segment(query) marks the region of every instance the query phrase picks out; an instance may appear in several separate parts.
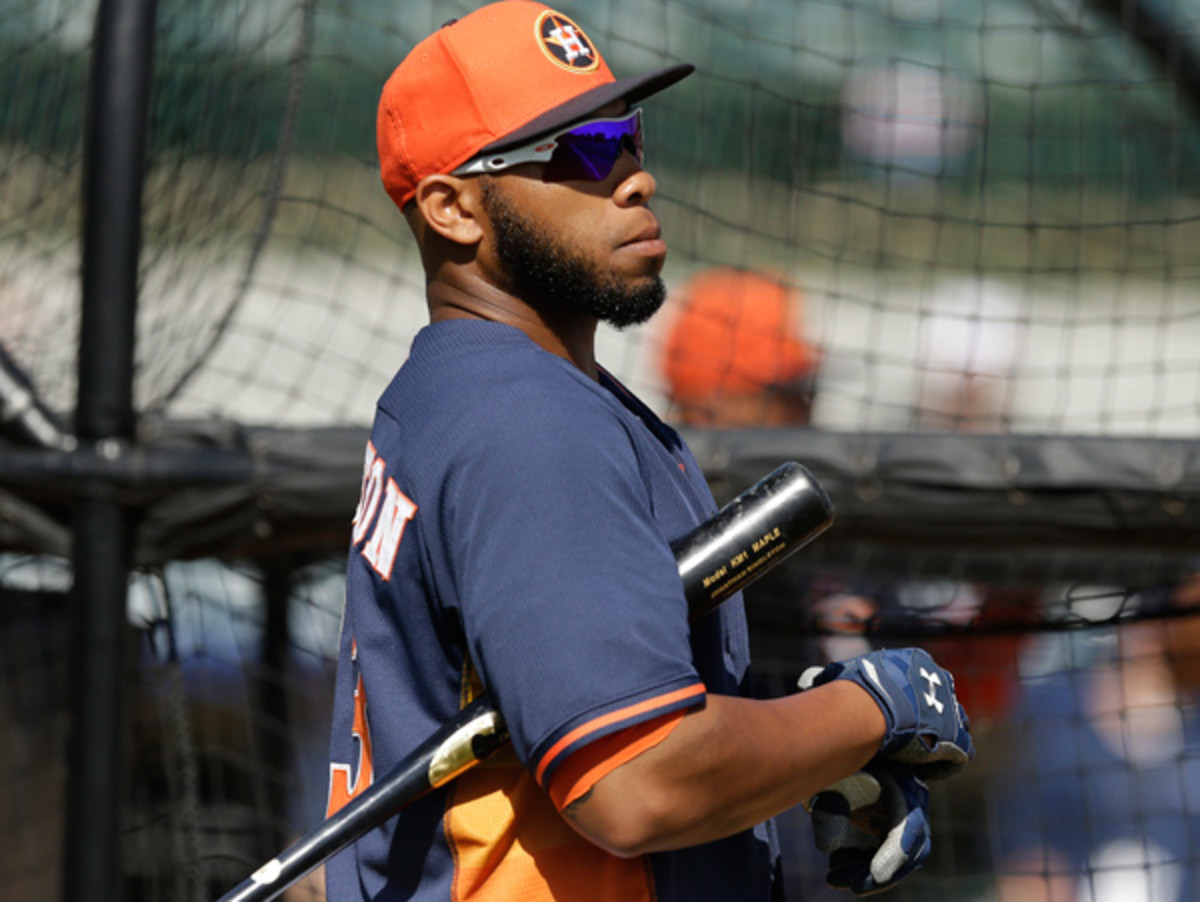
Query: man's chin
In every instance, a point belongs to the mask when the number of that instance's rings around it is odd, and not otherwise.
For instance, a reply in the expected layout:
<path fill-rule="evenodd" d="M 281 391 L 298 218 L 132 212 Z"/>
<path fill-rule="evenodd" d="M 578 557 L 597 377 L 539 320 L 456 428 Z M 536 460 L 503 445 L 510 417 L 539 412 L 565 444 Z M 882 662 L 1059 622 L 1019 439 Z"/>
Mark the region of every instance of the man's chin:
<path fill-rule="evenodd" d="M 628 292 L 619 300 L 608 304 L 599 317 L 602 321 L 618 330 L 641 325 L 649 320 L 661 309 L 666 299 L 666 290 L 661 278 L 653 277 L 643 286 L 634 291 Z"/>

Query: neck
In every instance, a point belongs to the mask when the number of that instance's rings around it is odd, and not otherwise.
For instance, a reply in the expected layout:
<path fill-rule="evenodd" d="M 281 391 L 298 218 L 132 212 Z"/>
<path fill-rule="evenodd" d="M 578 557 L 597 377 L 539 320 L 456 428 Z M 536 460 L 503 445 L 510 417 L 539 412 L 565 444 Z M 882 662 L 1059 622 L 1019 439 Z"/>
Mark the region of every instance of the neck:
<path fill-rule="evenodd" d="M 595 356 L 595 338 L 597 322 L 594 318 L 574 314 L 548 315 L 489 283 L 483 282 L 466 287 L 435 280 L 427 284 L 427 298 L 431 323 L 459 319 L 474 319 L 502 323 L 519 329 L 541 348 L 568 361 L 591 379 L 599 379 Z"/>

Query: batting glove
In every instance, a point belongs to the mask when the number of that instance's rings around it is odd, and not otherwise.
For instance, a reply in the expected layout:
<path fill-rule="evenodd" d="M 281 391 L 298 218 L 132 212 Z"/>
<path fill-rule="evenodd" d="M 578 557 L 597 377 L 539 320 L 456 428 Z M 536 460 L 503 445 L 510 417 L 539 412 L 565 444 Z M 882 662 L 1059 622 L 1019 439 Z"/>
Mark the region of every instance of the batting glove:
<path fill-rule="evenodd" d="M 841 679 L 851 680 L 868 691 L 880 706 L 886 721 L 886 731 L 879 755 L 911 765 L 921 779 L 945 779 L 960 772 L 974 757 L 968 717 L 956 699 L 952 675 L 936 664 L 927 652 L 918 648 L 880 650 L 846 661 L 832 663 L 823 668 L 811 668 L 800 678 L 800 688 L 807 689 Z"/>
<path fill-rule="evenodd" d="M 816 845 L 822 851 L 831 853 L 826 881 L 831 887 L 848 890 L 861 897 L 887 890 L 924 863 L 931 852 L 931 835 L 927 815 L 929 790 L 910 767 L 899 762 L 876 759 L 861 771 L 837 783 L 813 797 L 805 806 L 812 816 Z"/>

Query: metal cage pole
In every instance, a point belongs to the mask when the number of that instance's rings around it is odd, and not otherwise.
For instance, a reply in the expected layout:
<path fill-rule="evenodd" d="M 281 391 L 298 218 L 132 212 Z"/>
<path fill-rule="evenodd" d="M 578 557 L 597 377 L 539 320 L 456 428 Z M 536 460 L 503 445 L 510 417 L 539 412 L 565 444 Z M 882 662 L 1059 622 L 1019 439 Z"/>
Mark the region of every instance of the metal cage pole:
<path fill-rule="evenodd" d="M 82 306 L 79 344 L 76 431 L 80 451 L 118 462 L 127 455 L 134 437 L 133 372 L 143 177 L 145 163 L 156 0 L 101 0 L 96 17 L 84 147 Z M 98 475 L 84 483 L 74 513 L 72 663 L 72 711 L 63 874 L 63 899 L 105 902 L 121 898 L 121 824 L 127 782 L 125 760 L 127 661 L 126 601 L 133 526 L 131 511 L 122 505 L 115 486 Z"/>

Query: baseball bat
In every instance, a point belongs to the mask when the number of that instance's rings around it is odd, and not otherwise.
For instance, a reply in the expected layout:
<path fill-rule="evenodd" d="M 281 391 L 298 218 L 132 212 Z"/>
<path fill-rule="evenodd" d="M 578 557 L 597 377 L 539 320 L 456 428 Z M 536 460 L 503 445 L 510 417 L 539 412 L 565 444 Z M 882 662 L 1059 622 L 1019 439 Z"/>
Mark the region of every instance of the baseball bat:
<path fill-rule="evenodd" d="M 832 503 L 821 486 L 800 463 L 790 462 L 781 465 L 672 545 L 692 621 L 708 613 L 824 532 L 833 521 Z M 421 797 L 446 784 L 503 745 L 509 737 L 502 717 L 485 693 L 466 706 L 411 753 L 321 825 L 260 868 L 217 902 L 264 902 L 274 898 L 322 862 Z"/>

